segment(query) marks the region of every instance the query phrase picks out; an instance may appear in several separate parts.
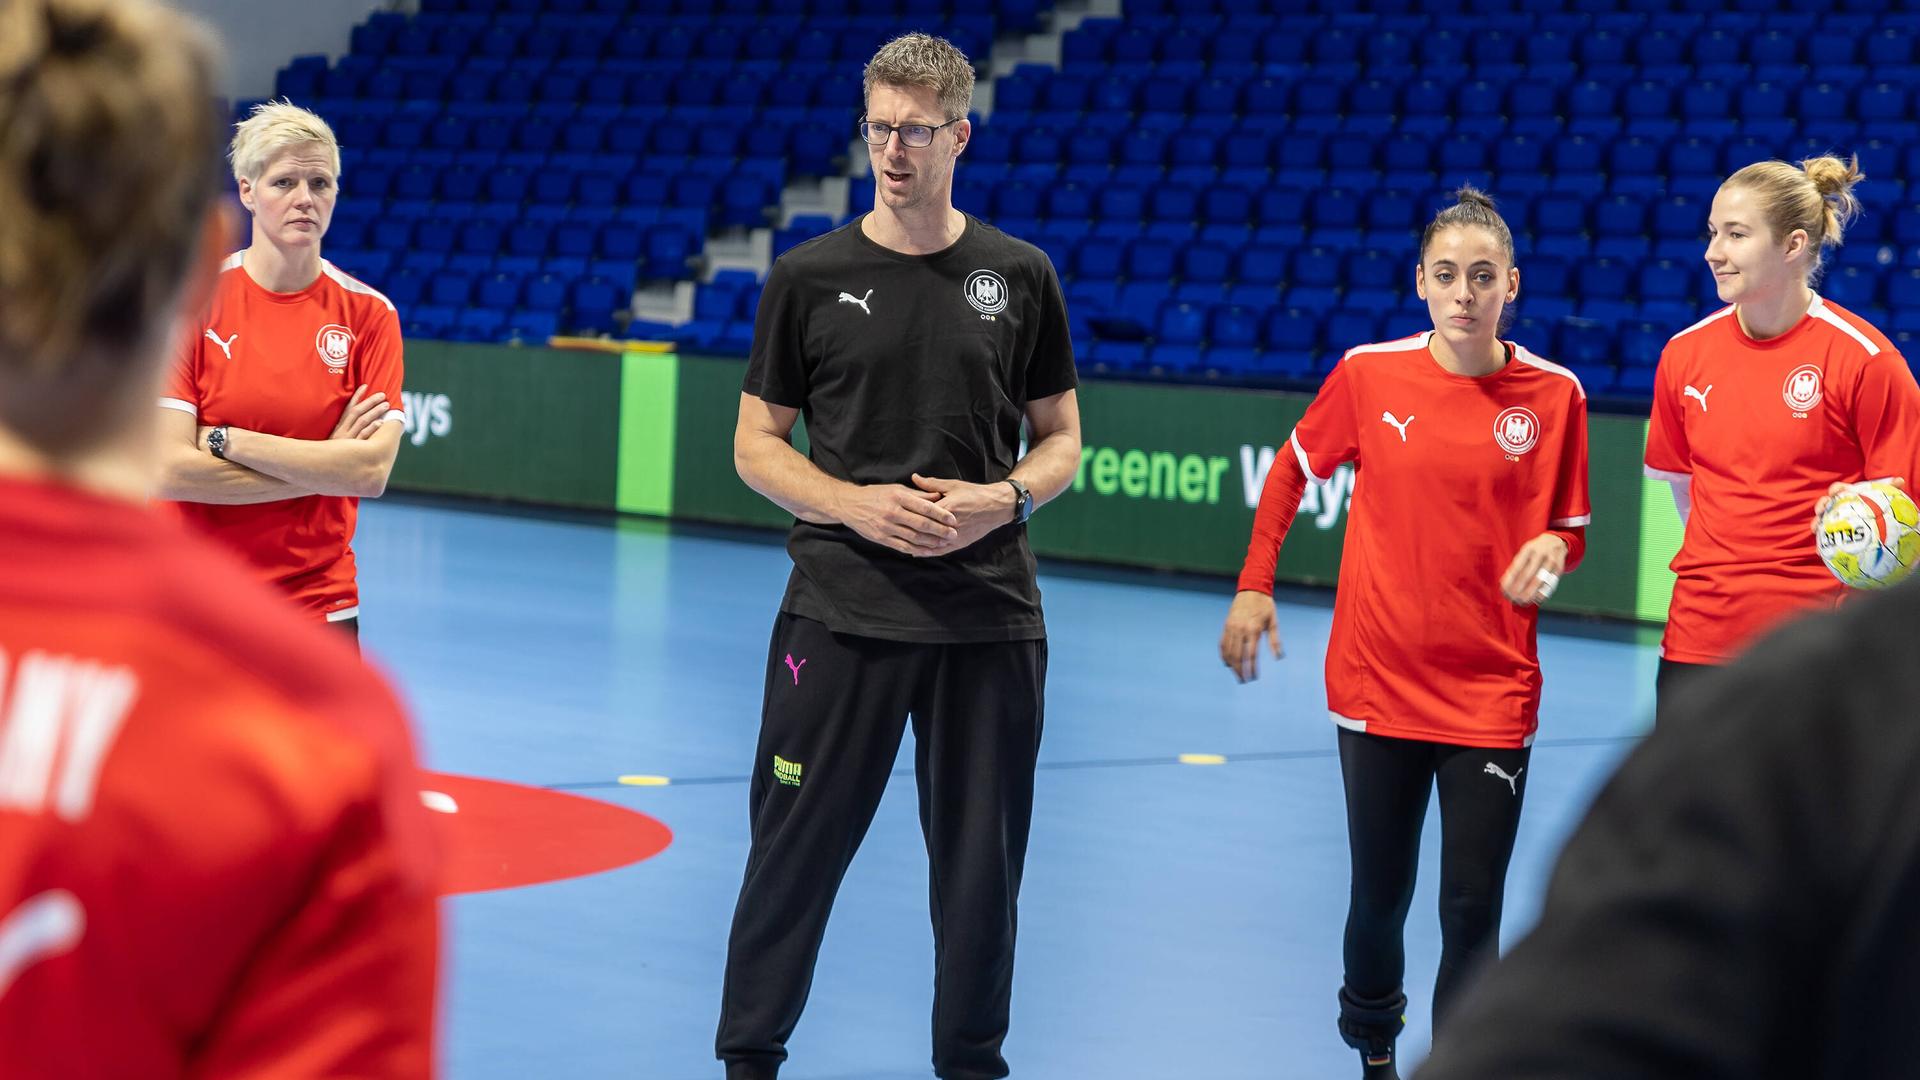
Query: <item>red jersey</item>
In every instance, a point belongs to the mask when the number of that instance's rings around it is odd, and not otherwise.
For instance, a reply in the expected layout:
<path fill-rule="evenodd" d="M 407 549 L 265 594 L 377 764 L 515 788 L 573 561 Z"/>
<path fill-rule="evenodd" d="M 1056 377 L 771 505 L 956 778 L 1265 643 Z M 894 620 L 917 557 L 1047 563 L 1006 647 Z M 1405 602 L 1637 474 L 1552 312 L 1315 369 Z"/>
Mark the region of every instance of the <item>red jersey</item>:
<path fill-rule="evenodd" d="M 1536 647 L 1537 607 L 1511 604 L 1499 582 L 1521 546 L 1549 529 L 1583 529 L 1589 520 L 1585 394 L 1573 373 L 1508 343 L 1510 362 L 1493 374 L 1475 378 L 1448 373 L 1429 353 L 1429 332 L 1403 340 L 1354 348 L 1334 367 L 1289 442 L 1306 478 L 1325 484 L 1338 464 L 1354 462 L 1356 475 L 1327 652 L 1327 698 L 1334 722 L 1351 730 L 1459 745 L 1508 748 L 1531 744 L 1542 686 Z"/>
<path fill-rule="evenodd" d="M 39 484 L 0 478 L 0 1064 L 7 1077 L 423 1077 L 432 1075 L 438 926 L 436 862 L 404 718 L 391 692 L 361 664 L 345 636 L 302 619 L 222 552 L 144 507 Z"/>
<path fill-rule="evenodd" d="M 1671 338 L 1658 365 L 1645 463 L 1648 476 L 1690 482 L 1691 509 L 1681 548 L 1670 565 L 1677 575 L 1661 654 L 1678 663 L 1720 664 L 1793 612 L 1836 604 L 1846 591 L 1820 559 L 1810 525 L 1813 509 L 1833 482 L 1899 476 L 1920 483 L 1920 386 L 1887 338 L 1861 318 L 1816 296 L 1804 318 L 1780 337 L 1758 342 L 1745 333 L 1731 305 Z"/>
<path fill-rule="evenodd" d="M 392 409 L 383 420 L 402 421 L 402 337 L 395 308 L 383 295 L 323 261 L 321 274 L 310 287 L 294 293 L 271 293 L 250 278 L 237 252 L 225 262 L 206 317 L 190 327 L 160 405 L 194 414 L 202 426 L 229 425 L 266 434 L 308 440 L 326 440 L 359 385 L 385 395 Z M 357 616 L 358 595 L 352 541 L 357 519 L 358 498 L 318 495 L 251 505 L 174 504 L 193 525 L 240 553 L 262 576 L 309 611 L 337 620 Z"/>

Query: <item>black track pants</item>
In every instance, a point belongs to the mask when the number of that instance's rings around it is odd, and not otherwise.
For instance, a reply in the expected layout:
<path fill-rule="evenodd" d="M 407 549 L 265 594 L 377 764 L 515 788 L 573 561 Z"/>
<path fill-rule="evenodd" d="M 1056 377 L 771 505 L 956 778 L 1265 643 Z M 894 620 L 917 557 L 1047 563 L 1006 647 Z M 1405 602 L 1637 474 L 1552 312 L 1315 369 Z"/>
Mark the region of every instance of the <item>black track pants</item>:
<path fill-rule="evenodd" d="M 915 644 L 836 634 L 818 622 L 782 612 L 776 622 L 769 655 L 762 727 L 750 785 L 751 850 L 731 930 L 716 1051 L 734 1077 L 772 1076 L 803 1010 L 834 896 L 882 798 L 909 716 L 913 725 L 920 814 L 930 860 L 930 904 L 936 951 L 932 1060 L 937 1075 L 956 1080 L 1006 1076 L 1008 1069 L 999 1049 L 1008 1031 L 1018 896 L 1031 819 L 1034 773 L 1041 734 L 1047 650 L 1044 640 L 973 644 Z"/>

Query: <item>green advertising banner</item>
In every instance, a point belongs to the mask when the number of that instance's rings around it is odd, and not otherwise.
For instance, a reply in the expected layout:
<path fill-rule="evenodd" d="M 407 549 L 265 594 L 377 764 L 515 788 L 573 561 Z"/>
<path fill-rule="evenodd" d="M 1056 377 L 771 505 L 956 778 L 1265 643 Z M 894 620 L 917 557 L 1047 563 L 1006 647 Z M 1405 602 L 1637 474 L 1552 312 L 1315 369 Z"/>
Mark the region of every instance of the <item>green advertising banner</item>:
<path fill-rule="evenodd" d="M 668 517 L 674 513 L 674 470 L 677 422 L 680 412 L 677 389 L 681 364 L 675 355 L 633 352 L 620 357 L 620 420 L 616 504 L 618 511 Z"/>
<path fill-rule="evenodd" d="M 779 529 L 790 525 L 791 516 L 747 487 L 734 472 L 732 444 L 745 366 L 741 360 L 644 353 L 613 354 L 426 342 L 409 347 L 407 386 L 409 426 L 392 486 Z M 1033 547 L 1041 555 L 1153 568 L 1232 575 L 1240 566 L 1265 475 L 1309 400 L 1306 395 L 1182 386 L 1095 381 L 1080 387 L 1084 451 L 1070 488 L 1036 515 L 1030 526 Z M 1639 418 L 1590 417 L 1590 475 L 1594 508 L 1586 562 L 1564 583 L 1550 606 L 1559 610 L 1663 620 L 1672 579 L 1664 568 L 1679 535 L 1665 485 L 1645 483 L 1640 470 L 1647 423 Z M 1354 472 L 1343 467 L 1326 487 L 1310 486 L 1277 569 L 1282 581 L 1329 584 L 1337 577 Z M 797 426 L 794 443 L 805 453 L 804 427 Z"/>
<path fill-rule="evenodd" d="M 390 481 L 393 488 L 471 495 L 577 507 L 610 508 L 614 506 L 622 370 L 607 355 L 502 346 L 418 341 L 407 343 L 404 381 L 405 437 Z"/>
<path fill-rule="evenodd" d="M 1265 474 L 1310 399 L 1304 395 L 1168 385 L 1095 381 L 1079 388 L 1084 440 L 1081 464 L 1069 489 L 1035 516 L 1029 527 L 1033 548 L 1042 555 L 1174 570 L 1235 574 L 1241 565 Z M 1637 602 L 1644 420 L 1594 415 L 1590 420 L 1590 473 L 1595 514 L 1586 563 L 1562 585 L 1550 608 L 1633 617 Z M 681 358 L 680 411 L 674 466 L 675 516 L 783 528 L 792 518 L 740 483 L 733 469 L 731 443 L 744 366 L 738 359 Z M 1310 486 L 1277 568 L 1281 581 L 1328 584 L 1336 580 L 1354 471 L 1342 467 L 1327 487 Z"/>
<path fill-rule="evenodd" d="M 678 386 L 678 420 L 672 465 L 676 515 L 711 522 L 786 529 L 793 523 L 793 516 L 752 490 L 740 479 L 734 467 L 733 441 L 746 365 L 738 359 L 718 359 L 687 356 L 681 358 Z M 807 450 L 803 421 L 796 424 L 794 442 L 803 454 Z"/>
<path fill-rule="evenodd" d="M 1681 546 L 1684 527 L 1674 503 L 1672 487 L 1667 481 L 1642 478 L 1642 521 L 1639 547 L 1640 557 L 1637 572 L 1637 618 L 1649 621 L 1665 621 L 1676 579 L 1669 565 Z M 1646 425 L 1642 423 L 1641 439 L 1644 448 Z"/>
<path fill-rule="evenodd" d="M 1033 519 L 1030 529 L 1034 549 L 1040 554 L 1233 575 L 1241 566 L 1265 475 L 1310 399 L 1307 395 L 1091 381 L 1080 387 L 1083 438 L 1082 463 L 1071 487 Z M 1577 573 L 1568 577 L 1549 607 L 1560 610 L 1623 615 L 1634 614 L 1640 507 L 1640 463 L 1643 421 L 1594 415 L 1590 420 L 1590 480 L 1594 510 L 1586 561 Z M 1283 581 L 1328 584 L 1336 579 L 1354 476 L 1352 467 L 1342 466 L 1324 487 L 1310 484 L 1276 570 Z"/>

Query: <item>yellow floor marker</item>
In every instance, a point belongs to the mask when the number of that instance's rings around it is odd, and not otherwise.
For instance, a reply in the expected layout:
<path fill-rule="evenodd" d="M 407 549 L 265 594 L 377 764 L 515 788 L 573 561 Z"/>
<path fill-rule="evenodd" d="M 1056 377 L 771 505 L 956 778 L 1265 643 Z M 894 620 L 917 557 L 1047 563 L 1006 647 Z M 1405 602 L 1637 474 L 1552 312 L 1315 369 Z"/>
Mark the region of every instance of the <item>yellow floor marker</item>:
<path fill-rule="evenodd" d="M 667 786 L 671 783 L 670 778 L 662 776 L 646 775 L 623 775 L 618 778 L 618 782 L 623 785 L 644 787 Z"/>
<path fill-rule="evenodd" d="M 1226 763 L 1227 759 L 1224 755 L 1201 753 L 1184 753 L 1177 756 L 1180 763 L 1190 765 L 1220 765 Z"/>

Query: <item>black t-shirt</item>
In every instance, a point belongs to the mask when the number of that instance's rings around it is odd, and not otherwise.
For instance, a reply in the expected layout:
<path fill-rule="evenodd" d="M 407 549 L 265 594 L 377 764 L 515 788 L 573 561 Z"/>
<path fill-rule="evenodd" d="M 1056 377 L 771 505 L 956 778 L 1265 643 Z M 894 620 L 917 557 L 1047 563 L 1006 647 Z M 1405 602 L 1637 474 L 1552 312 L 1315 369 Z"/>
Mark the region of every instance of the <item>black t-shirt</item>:
<path fill-rule="evenodd" d="M 1026 405 L 1077 386 L 1064 300 L 1051 263 L 1040 250 L 968 215 L 961 239 L 938 253 L 916 257 L 886 249 L 864 235 L 860 219 L 790 250 L 774 264 L 762 295 L 744 391 L 769 403 L 802 410 L 814 465 L 833 478 L 860 484 L 912 484 L 912 474 L 984 484 L 1004 480 L 1016 464 Z M 846 526 L 795 522 L 787 544 L 795 567 L 781 608 L 841 632 L 899 641 L 950 643 L 1035 639 L 1046 635 L 1032 556 L 1023 526 L 1004 526 L 954 554 L 918 560 L 867 540 Z"/>
<path fill-rule="evenodd" d="M 1920 691 L 1920 582 L 1787 628 L 1737 662 L 1682 686 L 1655 730 L 1607 785 L 1559 860 L 1538 926 L 1474 987 L 1449 1020 L 1418 1080 L 1680 1078 L 1687 1080 L 1892 1080 L 1918 1074 L 1908 1026 L 1920 1011 Z"/>

